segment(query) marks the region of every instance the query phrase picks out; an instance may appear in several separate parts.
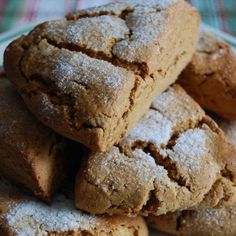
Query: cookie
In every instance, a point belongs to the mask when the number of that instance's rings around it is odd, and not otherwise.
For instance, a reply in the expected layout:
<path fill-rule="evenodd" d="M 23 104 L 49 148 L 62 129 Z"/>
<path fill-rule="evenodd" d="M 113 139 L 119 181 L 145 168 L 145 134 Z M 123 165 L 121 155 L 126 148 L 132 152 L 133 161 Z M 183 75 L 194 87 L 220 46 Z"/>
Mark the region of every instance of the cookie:
<path fill-rule="evenodd" d="M 171 213 L 161 216 L 156 217 L 154 216 L 148 216 L 146 219 L 150 226 L 164 232 L 176 235 L 197 236 L 232 236 L 236 235 L 236 206 L 229 207 L 220 209 L 212 209 L 190 210 L 186 210 L 181 212 Z M 232 145 L 236 146 L 236 122 L 232 121 L 229 121 L 217 118 L 217 122 L 224 132 Z"/>
<path fill-rule="evenodd" d="M 50 200 L 55 189 L 64 177 L 69 166 L 69 143 L 64 139 L 39 123 L 27 109 L 25 105 L 13 86 L 6 78 L 1 78 L 0 81 L 0 161 L 0 175 L 5 177 L 23 185 L 32 191 L 38 197 L 46 201 Z"/>
<path fill-rule="evenodd" d="M 236 120 L 236 109 L 235 111 L 236 103 L 236 56 L 228 44 L 217 38 L 204 32 L 201 35 L 196 51 L 191 62 L 182 73 L 178 82 L 204 109 L 211 111 L 227 119 Z"/>
<path fill-rule="evenodd" d="M 50 21 L 42 24 L 35 28 L 29 35 L 21 37 L 9 45 L 5 52 L 4 63 L 7 75 L 16 86 L 32 113 L 43 123 L 64 136 L 79 142 L 96 151 L 107 151 L 128 132 L 148 109 L 153 99 L 175 81 L 180 73 L 191 59 L 199 36 L 199 14 L 189 5 L 184 1 L 169 0 L 164 2 L 159 0 L 149 1 L 127 1 L 123 3 L 115 3 L 81 11 L 62 20 Z"/>
<path fill-rule="evenodd" d="M 100 214 L 106 213 L 127 215 L 131 216 L 139 214 L 146 215 L 150 214 L 159 215 L 178 210 L 193 207 L 218 207 L 235 204 L 236 200 L 236 191 L 235 180 L 236 167 L 235 148 L 227 140 L 223 133 L 212 119 L 206 115 L 199 105 L 179 86 L 175 85 L 167 90 L 154 100 L 148 112 L 128 135 L 116 146 L 106 153 L 92 152 L 85 160 L 78 174 L 75 189 L 76 196 L 75 203 L 77 208 L 91 213 Z"/>
<path fill-rule="evenodd" d="M 223 131 L 224 131 L 230 142 L 230 143 L 236 147 L 236 123 L 235 121 L 231 121 L 223 119 L 217 119 L 216 121 L 217 123 Z"/>
<path fill-rule="evenodd" d="M 147 219 L 148 224 L 152 227 L 172 235 L 191 236 L 236 236 L 236 206 L 232 206 L 227 208 L 215 209 L 203 209 L 195 211 L 193 210 L 187 210 L 180 212 L 165 215 L 161 216 L 149 216 Z"/>
<path fill-rule="evenodd" d="M 145 222 L 141 217 L 133 218 L 115 216 L 111 217 L 107 216 L 99 216 L 89 215 L 75 209 L 73 205 L 73 200 L 65 194 L 57 194 L 53 201 L 51 206 L 45 205 L 45 204 L 27 196 L 28 195 L 22 194 L 21 190 L 14 187 L 4 180 L 0 179 L 0 184 L 0 234 L 6 236 L 22 236 L 45 235 L 52 236 L 87 235 L 93 236 L 98 235 L 104 236 L 109 235 L 148 236 L 148 231 Z"/>

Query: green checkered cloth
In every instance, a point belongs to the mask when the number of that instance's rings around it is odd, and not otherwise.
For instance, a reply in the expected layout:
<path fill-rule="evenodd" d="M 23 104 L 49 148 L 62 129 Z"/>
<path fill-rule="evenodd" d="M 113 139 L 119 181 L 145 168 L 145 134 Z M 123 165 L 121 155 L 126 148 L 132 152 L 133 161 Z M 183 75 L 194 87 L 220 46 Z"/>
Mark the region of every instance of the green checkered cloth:
<path fill-rule="evenodd" d="M 79 9 L 93 6 L 94 5 L 99 5 L 114 1 L 116 0 L 0 0 L 0 32 L 6 31 L 10 29 L 25 25 L 34 22 L 41 22 L 50 19 L 59 18 L 63 17 L 66 13 L 78 10 Z M 190 2 L 199 10 L 202 16 L 203 22 L 223 31 L 236 36 L 236 0 L 187 0 Z"/>
<path fill-rule="evenodd" d="M 215 28 L 219 29 L 232 35 L 236 36 L 236 0 L 192 0 L 188 2 L 190 2 L 200 11 L 202 18 L 203 22 Z"/>

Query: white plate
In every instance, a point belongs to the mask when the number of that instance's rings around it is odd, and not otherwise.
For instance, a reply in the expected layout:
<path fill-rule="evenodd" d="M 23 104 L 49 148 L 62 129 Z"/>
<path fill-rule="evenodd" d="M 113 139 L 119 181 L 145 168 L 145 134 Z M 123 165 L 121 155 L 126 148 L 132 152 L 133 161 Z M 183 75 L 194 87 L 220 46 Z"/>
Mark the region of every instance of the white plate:
<path fill-rule="evenodd" d="M 31 24 L 26 27 L 20 28 L 16 30 L 12 30 L 8 32 L 1 34 L 0 35 L 0 67 L 3 63 L 3 54 L 6 47 L 11 41 L 19 37 L 20 35 L 25 34 L 31 30 L 35 25 L 36 24 Z M 204 24 L 202 26 L 203 29 L 208 31 L 217 36 L 221 38 L 230 44 L 233 48 L 236 53 L 236 38 L 233 37 L 225 33 L 214 29 Z M 167 234 L 165 234 L 158 232 L 154 230 L 150 230 L 150 236 L 167 236 Z"/>

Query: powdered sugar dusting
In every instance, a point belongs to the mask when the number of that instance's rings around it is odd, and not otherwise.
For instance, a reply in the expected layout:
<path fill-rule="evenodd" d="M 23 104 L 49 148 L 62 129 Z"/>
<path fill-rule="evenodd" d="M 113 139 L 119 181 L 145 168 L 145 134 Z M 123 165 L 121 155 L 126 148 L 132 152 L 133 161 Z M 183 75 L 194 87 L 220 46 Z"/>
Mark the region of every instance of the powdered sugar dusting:
<path fill-rule="evenodd" d="M 84 18 L 74 21 L 52 21 L 45 24 L 43 33 L 46 33 L 50 35 L 50 38 L 59 43 L 64 41 L 71 44 L 78 45 L 83 48 L 90 49 L 96 52 L 102 52 L 111 57 L 111 49 L 114 43 L 119 40 L 125 38 L 129 34 L 129 30 L 126 25 L 125 21 L 119 17 L 107 15 L 103 15 L 101 16 Z"/>
<path fill-rule="evenodd" d="M 59 50 L 59 51 L 54 63 L 52 72 L 52 76 L 57 80 L 58 87 L 64 92 L 70 93 L 74 89 L 74 96 L 79 96 L 79 93 L 81 90 L 92 89 L 97 93 L 93 95 L 97 97 L 98 101 L 106 103 L 111 99 L 114 99 L 115 94 L 122 88 L 124 87 L 126 83 L 127 76 L 129 73 L 131 78 L 133 76 L 124 69 L 116 67 L 107 62 L 101 60 L 93 59 L 79 52 L 75 53 L 69 51 L 65 49 Z"/>
<path fill-rule="evenodd" d="M 176 145 L 173 148 L 173 152 L 180 154 L 178 155 L 174 155 L 173 158 L 174 161 L 177 162 L 180 167 L 192 172 L 193 173 L 197 173 L 202 168 L 202 164 L 206 164 L 202 158 L 207 155 L 208 156 L 214 156 L 214 153 L 210 153 L 210 151 L 215 149 L 212 149 L 213 145 L 211 139 L 211 138 L 208 133 L 204 130 L 199 128 L 194 128 L 196 129 L 192 129 L 185 131 L 187 132 L 182 133 L 176 141 Z"/>
<path fill-rule="evenodd" d="M 124 1 L 125 0 L 121 1 L 118 2 L 124 2 L 135 5 L 145 6 L 159 8 L 166 8 L 167 6 L 176 2 L 176 0 L 145 0 L 147 1 L 139 0 L 130 0 Z"/>
<path fill-rule="evenodd" d="M 145 0 L 147 1 L 139 0 L 122 0 L 118 1 L 118 4 L 117 4 L 110 4 L 102 6 L 101 7 L 100 9 L 104 8 L 111 9 L 114 11 L 113 9 L 118 9 L 117 8 L 119 9 L 120 5 L 122 6 L 122 4 L 125 5 L 126 3 L 126 7 L 132 8 L 132 9 L 141 7 L 142 8 L 152 8 L 158 10 L 163 10 L 167 9 L 168 6 L 177 2 L 177 0 Z M 113 7 L 112 9 L 112 5 L 113 5 Z M 89 9 L 88 9 L 88 10 L 92 11 Z"/>
<path fill-rule="evenodd" d="M 85 55 L 81 53 L 76 53 L 71 54 L 67 51 L 64 56 L 62 53 L 56 60 L 56 64 L 53 73 L 61 82 L 68 80 L 76 79 L 80 82 L 87 83 L 91 82 L 94 83 L 100 83 L 112 88 L 113 89 L 119 88 L 121 84 L 122 80 L 124 80 L 124 72 L 122 75 L 122 69 L 117 68 L 104 61 L 91 59 Z M 98 77 L 102 75 L 103 76 L 102 80 Z M 86 73 L 84 72 L 86 67 Z"/>
<path fill-rule="evenodd" d="M 178 0 L 145 0 L 147 1 L 139 0 L 118 0 L 115 4 L 113 3 L 108 4 L 99 6 L 97 6 L 90 8 L 84 9 L 78 12 L 76 15 L 90 14 L 96 13 L 104 11 L 105 12 L 111 12 L 115 14 L 116 15 L 120 15 L 122 11 L 126 10 L 128 7 L 128 9 L 132 9 L 135 7 L 139 6 L 150 7 L 159 9 L 163 9 L 167 7 L 169 7 L 167 6 L 174 3 Z"/>
<path fill-rule="evenodd" d="M 49 120 L 53 119 L 52 117 L 58 114 L 58 115 L 60 114 L 60 110 L 59 107 L 54 105 L 48 95 L 44 93 L 39 93 L 35 96 L 37 96 L 38 104 L 37 103 L 38 109 L 38 111 L 43 114 L 44 114 L 45 118 L 47 118 Z"/>
<path fill-rule="evenodd" d="M 170 162 L 174 164 L 178 178 L 183 180 L 182 181 L 183 186 L 188 188 L 191 192 L 191 199 L 198 198 L 202 201 L 205 194 L 211 189 L 215 182 L 218 177 L 221 170 L 219 164 L 215 158 L 217 154 L 215 153 L 215 149 L 214 145 L 216 145 L 215 141 L 212 135 L 209 131 L 199 128 L 193 128 L 195 129 L 190 129 L 180 134 L 180 135 L 175 142 L 175 144 L 172 148 L 160 151 L 161 155 L 165 158 L 169 158 Z M 205 182 L 206 178 L 209 181 Z M 187 206 L 190 207 L 191 205 Z"/>
<path fill-rule="evenodd" d="M 153 58 L 159 54 L 160 50 L 158 46 L 158 40 L 159 36 L 165 29 L 165 21 L 166 17 L 164 12 L 158 12 L 154 9 L 145 7 L 146 8 L 140 7 L 136 7 L 133 12 L 127 15 L 126 19 L 126 23 L 133 35 L 128 39 L 123 40 L 114 45 L 113 50 L 113 54 L 122 59 L 130 62 L 137 61 L 145 61 L 149 58 Z"/>
<path fill-rule="evenodd" d="M 191 119 L 192 119 L 191 112 L 195 112 L 195 102 L 187 95 L 185 91 L 178 86 L 173 86 L 160 96 L 161 100 L 168 100 L 169 95 L 170 107 L 165 105 L 165 109 L 159 109 L 157 102 L 154 109 L 150 109 L 147 114 L 127 136 L 116 146 L 106 153 L 92 154 L 88 160 L 88 171 L 86 171 L 86 178 L 107 196 L 109 205 L 106 209 L 97 207 L 104 213 L 125 212 L 129 211 L 133 214 L 140 213 L 164 214 L 168 212 L 195 207 L 204 201 L 205 195 L 215 188 L 214 183 L 221 179 L 222 164 L 218 161 L 221 154 L 218 148 L 219 140 L 216 132 L 211 129 L 210 123 L 205 122 L 206 115 L 202 109 L 197 107 L 198 111 L 202 114 L 192 128 Z M 175 112 L 182 109 L 183 102 L 189 108 L 188 115 L 181 117 L 181 113 Z M 177 117 L 181 118 L 181 122 L 178 121 Z M 99 195 L 101 199 L 105 195 Z M 170 115 L 173 111 L 174 115 Z M 171 117 L 174 119 L 167 119 Z"/>
<path fill-rule="evenodd" d="M 228 218 L 227 213 L 227 208 L 225 209 L 211 209 L 201 210 L 198 212 L 196 214 L 197 219 L 202 220 L 204 219 L 204 223 L 205 223 L 210 226 L 214 225 L 217 228 L 223 229 L 225 224 L 225 219 L 227 219 Z M 222 231 L 218 232 L 221 233 L 221 232 Z"/>
<path fill-rule="evenodd" d="M 157 111 L 153 110 L 149 110 L 147 114 L 139 122 L 130 132 L 128 136 L 128 138 L 139 140 L 141 140 L 145 142 L 150 142 L 154 144 L 159 148 L 164 145 L 168 145 L 167 144 L 173 133 L 172 124 L 169 120 L 165 119 L 167 118 Z"/>
<path fill-rule="evenodd" d="M 169 155 L 173 152 L 179 154 L 174 156 L 173 162 L 180 163 L 179 165 L 195 172 L 199 170 L 203 162 L 201 157 L 208 155 L 215 156 L 214 150 L 215 150 L 213 143 L 214 141 L 209 131 L 202 128 L 194 128 L 195 125 L 198 125 L 198 122 L 202 120 L 205 115 L 204 111 L 179 87 L 175 86 L 168 89 L 167 91 L 163 93 L 153 102 L 152 107 L 148 112 L 130 132 L 128 136 L 120 143 L 130 143 L 131 145 L 137 141 L 140 141 L 154 144 L 161 155 Z M 173 135 L 177 137 L 173 147 L 169 151 L 168 144 L 173 138 Z"/>
<path fill-rule="evenodd" d="M 120 169 L 123 165 L 126 169 L 128 165 L 130 165 L 135 166 L 135 167 L 137 171 L 137 176 L 140 175 L 150 176 L 150 173 L 146 173 L 142 170 L 148 169 L 153 171 L 156 167 L 156 165 L 154 159 L 149 155 L 142 151 L 144 150 L 138 149 L 134 150 L 133 155 L 134 153 L 135 158 L 130 158 L 125 155 L 124 154 L 123 158 L 119 158 L 121 153 L 117 147 L 113 147 L 110 152 L 106 153 L 105 155 L 101 153 L 95 157 L 99 156 L 100 160 L 99 159 L 99 163 L 100 164 L 96 163 L 96 166 L 102 166 L 102 170 L 103 174 L 105 172 L 109 173 L 111 170 L 112 166 L 116 168 L 118 167 Z M 99 178 L 95 180 L 96 184 L 101 184 L 104 180 L 105 179 Z M 93 172 L 92 168 L 90 171 Z"/>
<path fill-rule="evenodd" d="M 17 203 L 12 206 L 6 215 L 7 224 L 11 227 L 17 235 L 22 236 L 43 235 L 47 235 L 47 231 L 65 232 L 71 230 L 73 231 L 78 230 L 90 230 L 96 227 L 99 223 L 99 219 L 94 216 L 83 213 L 79 211 L 74 208 L 73 201 L 68 199 L 62 195 L 57 195 L 51 207 L 45 204 L 30 198 L 25 197 L 23 201 Z"/>
<path fill-rule="evenodd" d="M 203 110 L 201 108 L 191 97 L 186 94 L 182 88 L 178 87 L 174 88 L 171 87 L 155 99 L 152 103 L 151 108 L 156 109 L 166 116 L 166 118 L 170 120 L 174 125 L 175 128 L 179 128 L 177 127 L 180 126 L 183 128 L 190 126 L 193 126 L 199 122 L 203 118 L 205 114 Z"/>
<path fill-rule="evenodd" d="M 110 152 L 104 153 L 97 153 L 89 157 L 88 170 L 89 181 L 91 181 L 102 191 L 109 197 L 112 205 L 114 199 L 114 205 L 118 206 L 119 202 L 123 202 L 122 207 L 126 206 L 127 200 L 125 195 L 124 197 L 124 192 L 128 193 L 131 189 L 135 192 L 140 195 L 144 190 L 149 188 L 153 188 L 153 183 L 156 170 L 156 165 L 154 160 L 151 156 L 140 149 L 134 150 L 133 155 L 129 156 L 125 154 L 120 152 L 119 148 L 114 146 Z M 131 194 L 129 198 L 132 198 L 132 192 Z M 145 185 L 141 184 L 145 182 Z"/>
<path fill-rule="evenodd" d="M 83 10 L 76 13 L 77 17 L 82 16 L 87 14 L 92 16 L 94 14 L 114 14 L 119 17 L 123 17 L 128 28 L 121 24 L 114 25 L 117 31 L 122 33 L 118 35 L 121 40 L 114 44 L 111 53 L 120 59 L 131 63 L 138 62 L 144 62 L 151 66 L 155 66 L 157 57 L 160 53 L 159 43 L 161 34 L 168 30 L 168 23 L 171 17 L 167 14 L 169 5 L 176 3 L 176 0 L 154 0 L 140 1 L 131 0 L 127 1 L 118 1 L 118 3 L 101 6 Z M 102 31 L 97 29 L 93 31 L 93 36 Z M 128 35 L 129 32 L 129 37 L 124 38 L 124 33 Z M 92 22 L 96 18 L 91 18 Z M 104 40 L 100 40 L 100 44 Z M 85 20 L 82 18 L 78 20 Z M 84 19 L 89 22 L 87 18 Z M 103 21 L 102 24 L 106 25 Z M 125 13 L 125 18 L 123 14 L 123 13 Z M 92 43 L 95 37 L 91 41 Z"/>
<path fill-rule="evenodd" d="M 76 76 L 75 66 L 71 63 L 69 62 L 71 61 L 69 57 L 64 57 L 62 56 L 58 58 L 57 59 L 56 63 L 55 68 L 52 73 L 58 78 L 59 82 L 59 86 L 62 87 L 63 87 L 64 82 L 68 80 L 68 81 L 72 78 Z"/>
<path fill-rule="evenodd" d="M 113 91 L 123 87 L 127 79 L 127 76 L 134 77 L 132 73 L 123 68 L 117 67 L 108 62 L 101 60 L 92 58 L 80 52 L 76 52 L 70 51 L 66 49 L 59 49 L 49 44 L 48 44 L 46 40 L 43 40 L 39 43 L 37 51 L 34 52 L 34 56 L 33 60 L 45 60 L 45 63 L 49 64 L 47 68 L 43 68 L 43 62 L 41 67 L 34 69 L 37 71 L 38 69 L 40 73 L 46 76 L 50 76 L 52 80 L 56 81 L 61 89 L 74 89 L 67 84 L 73 81 L 79 84 L 87 86 L 91 88 L 97 85 L 98 92 L 104 85 L 107 90 Z M 47 60 L 44 59 L 47 57 Z"/>
<path fill-rule="evenodd" d="M 137 158 L 135 161 L 136 172 L 137 176 L 141 177 L 144 181 L 149 182 L 157 173 L 157 167 L 155 161 L 151 155 L 144 152 L 140 149 L 136 149 L 133 153 Z M 143 171 L 143 170 L 147 170 L 147 171 Z M 146 172 L 148 171 L 148 173 Z"/>
<path fill-rule="evenodd" d="M 120 144 L 121 147 L 132 152 L 135 157 L 132 147 L 136 149 L 143 149 L 148 153 L 150 152 L 155 161 L 157 158 L 156 170 L 163 165 L 161 160 L 167 160 L 164 165 L 168 173 L 171 173 L 172 167 L 176 168 L 177 175 L 181 177 L 192 190 L 197 188 L 201 189 L 205 188 L 206 190 L 212 186 L 217 177 L 220 172 L 220 167 L 215 158 L 218 153 L 216 153 L 217 149 L 215 148 L 216 140 L 212 131 L 208 128 L 199 127 L 198 123 L 205 115 L 204 111 L 199 107 L 195 103 L 180 87 L 174 86 L 169 89 L 158 97 L 152 107 L 155 107 L 156 110 L 150 109 L 148 112 L 130 132 L 128 136 Z M 164 177 L 166 179 L 162 181 L 173 182 L 172 179 L 164 175 L 160 176 L 159 172 L 155 174 L 159 180 Z M 203 183 L 201 178 L 209 178 L 208 183 Z M 193 192 L 191 194 L 195 199 L 197 193 Z M 194 109 L 196 106 L 197 110 Z M 195 112 L 197 112 L 195 117 Z"/>
<path fill-rule="evenodd" d="M 235 228 L 236 210 L 236 206 L 232 206 L 230 207 L 214 209 L 203 209 L 199 210 L 191 211 L 190 212 L 189 218 L 186 218 L 187 225 L 190 227 L 196 228 L 199 235 L 204 233 L 211 236 L 218 235 L 234 235 L 235 233 Z M 200 228 L 199 232 L 197 228 L 200 223 L 204 227 L 200 227 Z"/>

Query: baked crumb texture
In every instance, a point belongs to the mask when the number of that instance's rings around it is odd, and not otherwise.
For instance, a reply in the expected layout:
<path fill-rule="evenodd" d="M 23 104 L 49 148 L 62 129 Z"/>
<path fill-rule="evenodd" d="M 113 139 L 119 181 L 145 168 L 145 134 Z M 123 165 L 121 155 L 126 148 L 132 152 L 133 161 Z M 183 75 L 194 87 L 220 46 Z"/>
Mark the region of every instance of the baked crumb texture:
<path fill-rule="evenodd" d="M 161 231 L 172 235 L 185 236 L 236 236 L 236 207 L 234 206 L 218 209 L 204 209 L 193 211 L 195 210 L 186 210 L 181 212 L 171 213 L 161 216 L 150 216 L 146 218 L 147 221 L 150 226 Z"/>
<path fill-rule="evenodd" d="M 183 72 L 178 81 L 183 87 L 203 108 L 216 113 L 222 117 L 227 119 L 236 120 L 236 56 L 228 44 L 217 38 L 205 32 L 202 32 L 196 51 L 191 62 Z"/>
<path fill-rule="evenodd" d="M 168 233 L 175 235 L 190 236 L 236 236 L 236 206 L 229 207 L 218 209 L 187 210 L 180 212 L 171 213 L 161 216 L 155 216 L 151 215 L 146 218 L 148 224 L 152 227 L 162 231 Z M 236 122 L 221 119 L 217 119 L 217 123 L 220 127 L 224 131 L 230 142 L 232 144 L 236 146 Z"/>
<path fill-rule="evenodd" d="M 131 129 L 148 109 L 153 99 L 175 81 L 180 73 L 191 59 L 199 36 L 199 13 L 183 0 L 175 1 L 148 0 L 146 1 L 127 1 L 84 10 L 75 14 L 68 15 L 66 19 L 46 22 L 38 26 L 26 36 L 21 37 L 9 45 L 5 52 L 4 63 L 7 75 L 14 83 L 31 111 L 46 125 L 50 127 L 62 135 L 77 141 L 96 151 L 109 151 L 113 144 L 118 143 L 123 136 Z"/>
<path fill-rule="evenodd" d="M 51 198 L 54 191 L 65 176 L 69 165 L 70 159 L 68 149 L 68 144 L 66 140 L 44 126 L 34 118 L 32 114 L 28 111 L 20 97 L 10 81 L 6 80 L 6 78 L 0 78 L 0 145 L 0 175 L 8 178 L 23 185 L 29 189 L 37 196 L 46 201 L 50 201 Z"/>
<path fill-rule="evenodd" d="M 167 90 L 154 100 L 148 112 L 120 143 L 106 153 L 92 153 L 85 160 L 78 174 L 75 188 L 76 196 L 76 207 L 91 213 L 102 214 L 102 213 L 127 215 L 132 216 L 140 214 L 145 215 L 151 214 L 159 215 L 178 210 L 193 208 L 202 208 L 221 207 L 234 204 L 236 200 L 236 180 L 235 176 L 236 170 L 235 147 L 229 143 L 223 133 L 212 119 L 206 115 L 199 105 L 177 84 Z"/>
<path fill-rule="evenodd" d="M 1 179 L 0 184 L 0 234 L 6 236 L 31 236 L 35 235 L 42 236 L 64 236 L 68 235 L 79 236 L 106 236 L 111 235 L 118 236 L 122 235 L 129 236 L 148 236 L 148 231 L 145 223 L 142 217 L 131 218 L 115 216 L 111 217 L 105 216 L 96 216 L 87 214 L 77 210 L 74 207 L 73 201 L 70 196 L 71 194 L 67 189 L 64 194 L 57 194 L 50 206 L 45 204 L 22 193 L 22 190 L 17 189 L 8 182 Z"/>

